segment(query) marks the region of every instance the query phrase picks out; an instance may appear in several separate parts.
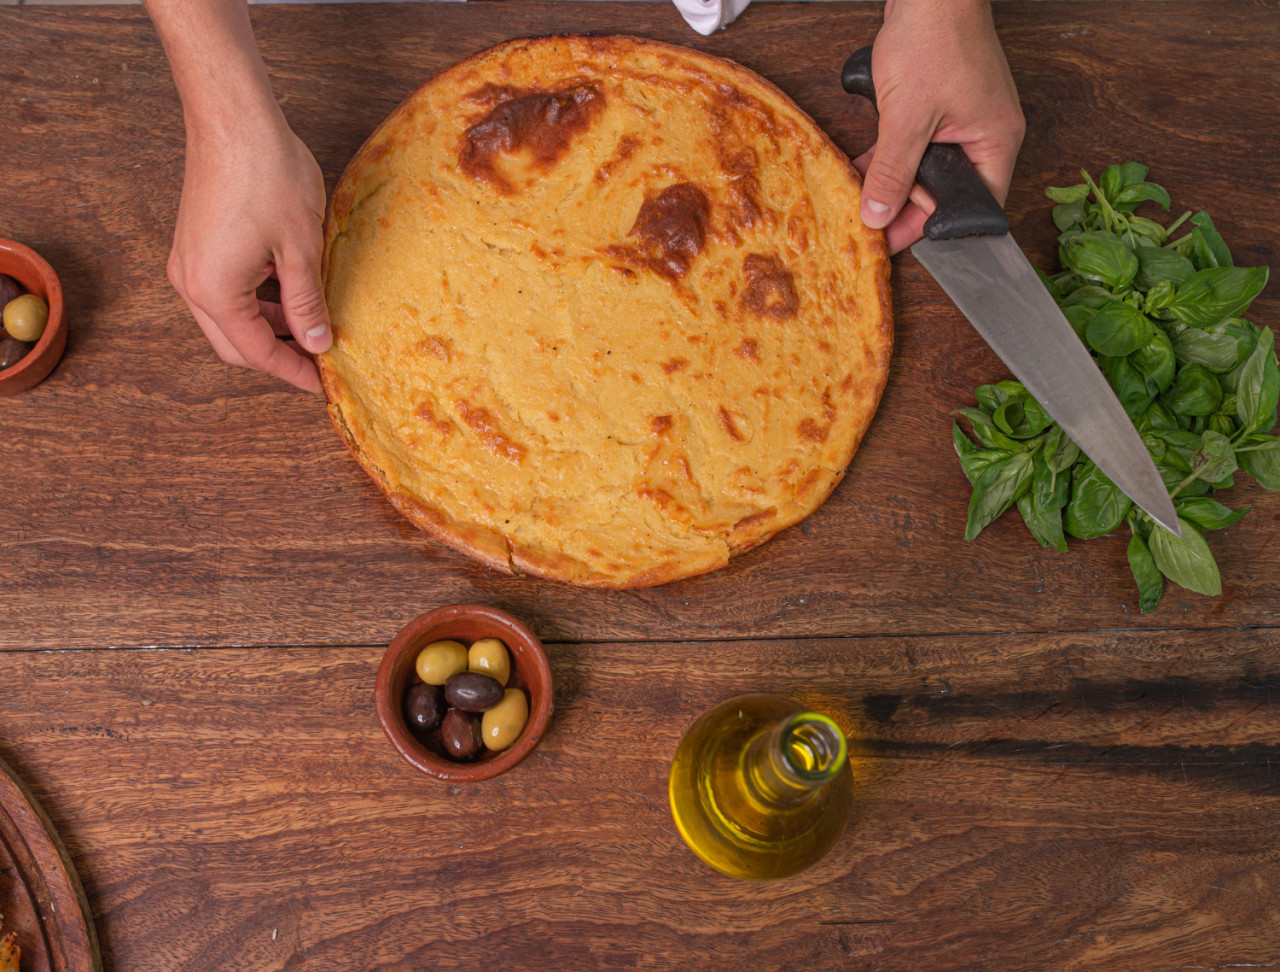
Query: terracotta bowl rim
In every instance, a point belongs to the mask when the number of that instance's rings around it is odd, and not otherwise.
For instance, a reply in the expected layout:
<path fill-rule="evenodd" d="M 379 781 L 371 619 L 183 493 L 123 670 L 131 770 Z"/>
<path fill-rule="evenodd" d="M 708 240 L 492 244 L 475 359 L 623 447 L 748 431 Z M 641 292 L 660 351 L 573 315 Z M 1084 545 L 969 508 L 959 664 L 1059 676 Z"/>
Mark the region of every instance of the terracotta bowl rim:
<path fill-rule="evenodd" d="M 66 338 L 65 308 L 60 280 L 50 264 L 34 250 L 15 240 L 0 238 L 0 250 L 11 254 L 30 268 L 31 276 L 18 281 L 29 292 L 38 292 L 31 284 L 32 280 L 38 280 L 49 309 L 49 319 L 44 331 L 32 348 L 18 363 L 0 373 L 0 396 L 26 390 L 43 380 L 58 362 L 65 348 Z"/>
<path fill-rule="evenodd" d="M 444 605 L 418 616 L 405 625 L 388 646 L 378 670 L 375 689 L 375 709 L 385 735 L 403 759 L 423 773 L 448 782 L 477 782 L 495 777 L 514 767 L 532 752 L 545 732 L 553 710 L 553 687 L 551 670 L 543 644 L 529 627 L 509 613 L 493 606 L 476 603 Z M 402 660 L 427 643 L 433 629 L 469 620 L 482 622 L 494 629 L 490 635 L 501 638 L 507 645 L 517 669 L 523 672 L 535 669 L 547 690 L 534 692 L 534 679 L 524 678 L 530 704 L 529 719 L 519 739 L 508 749 L 474 762 L 455 762 L 434 754 L 412 736 L 402 715 L 402 696 L 407 676 L 402 675 Z"/>

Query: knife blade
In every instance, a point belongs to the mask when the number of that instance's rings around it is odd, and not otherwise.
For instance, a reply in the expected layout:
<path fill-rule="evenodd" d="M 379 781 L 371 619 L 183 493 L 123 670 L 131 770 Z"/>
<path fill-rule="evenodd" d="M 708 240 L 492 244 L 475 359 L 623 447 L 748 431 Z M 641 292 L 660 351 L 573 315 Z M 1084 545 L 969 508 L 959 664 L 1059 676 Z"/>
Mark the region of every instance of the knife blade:
<path fill-rule="evenodd" d="M 931 143 L 922 161 L 916 178 L 938 205 L 925 227 L 926 238 L 915 244 L 911 251 L 1020 382 L 1104 474 L 1155 521 L 1178 536 L 1182 534 L 1170 495 L 1143 440 L 1105 377 L 1009 233 L 1007 218 L 958 145 Z M 852 54 L 843 68 L 843 88 L 875 102 L 870 46 Z"/>
<path fill-rule="evenodd" d="M 1160 524 L 1180 536 L 1174 505 L 1144 442 L 1102 373 L 1010 234 L 945 240 L 923 239 L 911 248 L 914 255 L 942 287 L 980 335 L 1067 434 L 1113 483 Z"/>

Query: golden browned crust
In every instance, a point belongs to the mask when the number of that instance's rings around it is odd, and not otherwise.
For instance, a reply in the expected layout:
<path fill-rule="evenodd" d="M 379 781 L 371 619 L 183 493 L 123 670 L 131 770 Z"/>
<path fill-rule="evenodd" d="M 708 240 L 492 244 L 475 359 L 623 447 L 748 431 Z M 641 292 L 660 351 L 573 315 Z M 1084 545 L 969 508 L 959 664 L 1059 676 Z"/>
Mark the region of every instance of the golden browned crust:
<path fill-rule="evenodd" d="M 769 83 L 736 64 L 670 45 L 627 37 L 558 37 L 511 41 L 456 64 L 412 94 L 357 152 L 334 192 L 325 226 L 324 277 L 336 342 L 318 361 L 333 421 L 361 465 L 406 517 L 445 543 L 497 568 L 606 588 L 648 586 L 715 569 L 815 510 L 838 484 L 870 422 L 886 380 L 893 339 L 884 237 L 859 221 L 859 179 L 848 160 L 805 114 Z"/>

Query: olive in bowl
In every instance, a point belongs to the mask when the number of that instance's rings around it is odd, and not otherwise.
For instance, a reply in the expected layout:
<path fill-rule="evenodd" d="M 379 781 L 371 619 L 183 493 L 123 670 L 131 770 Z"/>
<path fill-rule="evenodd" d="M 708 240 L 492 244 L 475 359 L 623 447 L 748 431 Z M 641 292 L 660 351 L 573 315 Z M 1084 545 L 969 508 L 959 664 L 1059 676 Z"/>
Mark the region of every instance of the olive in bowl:
<path fill-rule="evenodd" d="M 512 615 L 487 605 L 465 604 L 444 606 L 423 615 L 406 625 L 391 643 L 379 668 L 375 691 L 375 706 L 382 728 L 395 749 L 407 762 L 426 774 L 451 782 L 472 782 L 492 778 L 516 766 L 535 748 L 547 728 L 553 706 L 552 676 L 545 651 L 537 635 Z"/>
<path fill-rule="evenodd" d="M 0 327 L 0 396 L 12 395 L 29 389 L 44 379 L 60 360 L 66 345 L 67 331 L 61 284 L 55 272 L 43 258 L 27 247 L 15 241 L 0 239 Z"/>

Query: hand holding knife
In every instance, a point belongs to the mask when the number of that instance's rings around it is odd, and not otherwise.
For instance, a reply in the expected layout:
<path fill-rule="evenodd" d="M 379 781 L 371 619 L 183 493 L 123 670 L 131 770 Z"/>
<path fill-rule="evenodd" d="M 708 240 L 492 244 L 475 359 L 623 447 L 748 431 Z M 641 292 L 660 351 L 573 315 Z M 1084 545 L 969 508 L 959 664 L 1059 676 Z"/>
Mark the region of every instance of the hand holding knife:
<path fill-rule="evenodd" d="M 1049 414 L 1111 480 L 1158 523 L 1180 537 L 1181 532 L 1171 498 L 1142 439 L 1103 375 L 1011 236 L 1007 219 L 958 144 L 931 143 L 923 154 L 916 180 L 936 201 L 936 209 L 925 225 L 925 238 L 911 247 L 912 252 L 943 288 L 984 339 Z M 875 102 L 875 89 L 871 71 L 871 46 L 852 53 L 841 74 L 844 89 Z"/>

